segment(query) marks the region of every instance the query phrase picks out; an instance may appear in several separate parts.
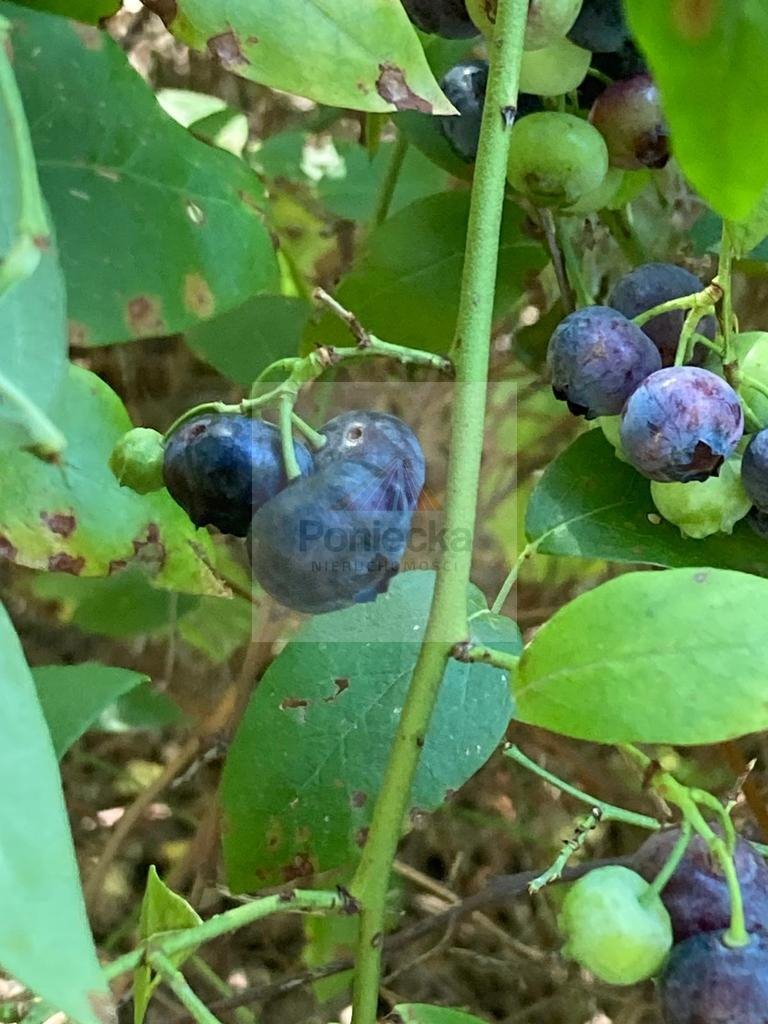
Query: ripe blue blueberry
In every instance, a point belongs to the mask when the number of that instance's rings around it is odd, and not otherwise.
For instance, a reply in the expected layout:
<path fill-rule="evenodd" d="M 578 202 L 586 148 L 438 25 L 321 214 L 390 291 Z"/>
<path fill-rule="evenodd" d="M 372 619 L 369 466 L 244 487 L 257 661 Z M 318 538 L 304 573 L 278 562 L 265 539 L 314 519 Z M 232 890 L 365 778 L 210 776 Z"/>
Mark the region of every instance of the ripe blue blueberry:
<path fill-rule="evenodd" d="M 768 429 L 764 429 L 752 437 L 744 453 L 742 461 L 742 481 L 748 496 L 759 511 L 768 513 Z"/>
<path fill-rule="evenodd" d="M 631 319 L 664 302 L 701 291 L 704 285 L 696 276 L 683 268 L 667 263 L 649 263 L 640 266 L 623 277 L 615 285 L 609 297 L 609 304 Z M 656 316 L 643 325 L 642 329 L 654 342 L 660 351 L 664 367 L 673 365 L 685 315 L 685 311 L 675 310 Z M 711 340 L 716 336 L 716 320 L 712 315 L 701 318 L 696 328 L 698 332 Z M 701 346 L 696 352 L 695 362 L 700 362 L 705 353 Z"/>
<path fill-rule="evenodd" d="M 573 25 L 567 34 L 569 39 L 577 45 L 588 50 L 601 53 L 618 51 L 628 39 L 629 33 L 624 16 L 622 0 L 584 0 L 579 13 Z"/>
<path fill-rule="evenodd" d="M 661 364 L 659 353 L 644 333 L 619 312 L 608 307 L 593 306 L 581 309 L 567 316 L 559 325 L 550 339 L 548 356 L 553 392 L 558 399 L 566 401 L 571 412 L 590 419 L 619 413 L 630 394 L 645 378 L 659 369 Z"/>
<path fill-rule="evenodd" d="M 724 380 L 707 370 L 690 366 L 662 368 L 642 382 L 629 398 L 622 414 L 620 436 L 623 450 L 631 464 L 649 479 L 664 482 L 685 482 L 705 479 L 718 473 L 723 461 L 734 452 L 742 436 L 744 423 L 741 405 L 735 391 Z"/>
<path fill-rule="evenodd" d="M 196 526 L 213 525 L 223 532 L 245 537 L 254 513 L 284 487 L 287 481 L 282 457 L 280 431 L 272 424 L 242 416 L 205 414 L 183 422 L 166 441 L 163 470 L 165 484 L 174 500 L 186 511 Z M 304 444 L 294 441 L 295 452 L 302 474 L 312 472 L 312 456 Z"/>
<path fill-rule="evenodd" d="M 680 942 L 702 932 L 714 932 L 726 929 L 730 922 L 730 899 L 727 885 L 718 861 L 714 858 L 705 841 L 699 836 L 693 836 L 682 859 L 661 893 L 661 898 L 670 916 L 675 942 Z M 734 862 L 743 897 L 746 925 L 751 931 L 768 931 L 768 868 L 762 858 L 747 841 L 740 837 L 736 845 Z M 663 867 L 680 835 L 679 827 L 662 830 L 648 838 L 635 853 L 631 867 L 650 883 Z"/>
<path fill-rule="evenodd" d="M 746 517 L 746 521 L 752 529 L 754 533 L 762 539 L 768 539 L 768 513 L 761 511 L 752 506 Z"/>
<path fill-rule="evenodd" d="M 666 1024 L 768 1024 L 768 937 L 763 934 L 752 934 L 748 946 L 730 947 L 725 944 L 723 932 L 712 932 L 697 935 L 675 946 L 666 964 L 658 984 L 663 1019 Z"/>
<path fill-rule="evenodd" d="M 445 38 L 469 38 L 478 34 L 478 30 L 470 18 L 466 8 L 465 0 L 401 0 L 409 19 L 422 31 L 439 35 Z"/>
<path fill-rule="evenodd" d="M 331 459 L 309 476 L 293 482 L 255 514 L 249 534 L 249 550 L 253 575 L 266 592 L 282 604 L 297 611 L 318 614 L 370 601 L 386 591 L 392 577 L 396 574 L 408 540 L 412 515 L 400 482 L 389 478 L 378 466 L 357 460 Z"/>
<path fill-rule="evenodd" d="M 400 496 L 403 509 L 412 510 L 416 508 L 425 481 L 425 460 L 423 451 L 417 437 L 406 423 L 394 415 L 375 411 L 357 410 L 344 413 L 327 422 L 319 431 L 327 438 L 325 446 L 315 454 L 315 465 L 320 468 L 351 461 L 364 463 L 379 470 L 383 487 L 391 488 Z M 390 511 L 397 507 L 390 503 Z"/>

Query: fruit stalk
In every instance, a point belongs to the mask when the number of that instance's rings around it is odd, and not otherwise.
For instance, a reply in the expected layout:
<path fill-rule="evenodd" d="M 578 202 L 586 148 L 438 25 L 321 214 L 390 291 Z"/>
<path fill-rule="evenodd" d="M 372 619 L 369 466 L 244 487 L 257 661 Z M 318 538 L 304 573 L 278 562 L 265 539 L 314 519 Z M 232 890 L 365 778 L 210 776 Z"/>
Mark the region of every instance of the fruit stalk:
<path fill-rule="evenodd" d="M 482 447 L 494 294 L 510 130 L 514 120 L 528 0 L 500 0 L 495 37 L 490 46 L 490 71 L 471 201 L 464 270 L 454 346 L 457 387 L 452 420 L 446 508 L 446 535 L 466 538 L 456 551 L 446 550 L 441 557 L 429 621 L 374 812 L 368 840 L 351 888 L 362 907 L 353 996 L 353 1024 L 376 1024 L 386 897 L 392 866 L 420 753 L 451 649 L 468 637 L 467 596 Z"/>

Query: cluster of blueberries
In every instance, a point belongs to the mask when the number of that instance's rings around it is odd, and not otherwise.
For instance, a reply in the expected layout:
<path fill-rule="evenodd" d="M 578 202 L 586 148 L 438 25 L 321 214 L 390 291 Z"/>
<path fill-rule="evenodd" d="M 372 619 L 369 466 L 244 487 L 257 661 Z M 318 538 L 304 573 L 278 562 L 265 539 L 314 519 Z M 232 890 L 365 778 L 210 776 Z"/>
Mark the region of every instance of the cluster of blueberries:
<path fill-rule="evenodd" d="M 627 866 L 607 866 L 591 872 L 570 887 L 558 920 L 567 942 L 563 951 L 609 984 L 627 985 L 655 976 L 664 1024 L 765 1024 L 768 1011 L 768 867 L 750 843 L 739 836 L 732 856 L 744 906 L 747 944 L 729 945 L 732 910 L 728 885 L 720 866 L 705 841 L 698 835 L 691 839 L 679 864 L 658 893 L 653 885 L 682 836 L 679 828 L 670 828 L 654 834 L 636 852 Z"/>
<path fill-rule="evenodd" d="M 670 263 L 643 264 L 619 280 L 604 306 L 587 306 L 567 316 L 558 326 L 549 341 L 548 360 L 554 393 L 574 414 L 600 420 L 607 434 L 616 443 L 617 453 L 653 482 L 652 496 L 661 514 L 685 528 L 684 516 L 698 497 L 694 489 L 667 488 L 658 486 L 709 481 L 727 467 L 721 482 L 706 493 L 709 506 L 719 506 L 710 526 L 705 524 L 693 537 L 731 528 L 744 515 L 761 536 L 768 534 L 768 429 L 751 434 L 739 466 L 738 456 L 745 430 L 742 401 L 732 386 L 721 376 L 717 359 L 711 359 L 706 345 L 715 338 L 716 322 L 711 314 L 700 319 L 693 336 L 699 338 L 686 365 L 674 365 L 685 313 L 679 309 L 660 313 L 638 327 L 632 319 L 668 301 L 702 291 L 703 284 L 691 273 Z M 764 336 L 758 334 L 757 354 L 764 348 Z M 612 429 L 609 417 L 619 417 L 617 432 Z M 743 364 L 757 363 L 754 352 Z"/>
<path fill-rule="evenodd" d="M 292 443 L 301 475 L 289 482 L 286 475 L 280 430 L 270 423 L 240 415 L 203 414 L 181 423 L 166 441 L 163 458 L 163 479 L 170 493 L 197 526 L 213 525 L 223 532 L 247 539 L 253 576 L 268 594 L 290 609 L 315 614 L 375 600 L 397 572 L 409 538 L 413 516 L 425 479 L 425 459 L 416 435 L 400 418 L 381 412 L 354 411 L 337 416 L 319 430 L 325 444 L 313 452 L 297 438 Z"/>
<path fill-rule="evenodd" d="M 541 206 L 557 206 L 581 214 L 608 204 L 627 186 L 623 172 L 665 166 L 670 156 L 669 137 L 658 94 L 644 60 L 632 40 L 623 13 L 621 0 L 530 0 L 521 83 L 529 90 L 520 92 L 511 140 L 508 177 L 513 187 Z M 454 64 L 441 79 L 441 87 L 461 116 L 430 118 L 448 142 L 455 155 L 468 164 L 476 159 L 489 70 L 487 60 L 473 59 Z M 481 31 L 493 34 L 496 0 L 402 0 L 410 19 L 422 30 L 451 38 L 471 37 Z M 574 90 L 578 101 L 575 114 L 545 108 L 544 98 Z M 575 76 L 562 74 L 572 64 Z"/>

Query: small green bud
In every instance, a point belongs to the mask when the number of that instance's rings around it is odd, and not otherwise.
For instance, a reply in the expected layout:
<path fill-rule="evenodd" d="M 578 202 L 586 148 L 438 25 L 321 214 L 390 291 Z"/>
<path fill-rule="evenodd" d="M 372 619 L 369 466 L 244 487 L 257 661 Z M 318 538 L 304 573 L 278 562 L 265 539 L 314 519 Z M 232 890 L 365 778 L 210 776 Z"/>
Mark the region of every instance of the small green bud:
<path fill-rule="evenodd" d="M 120 438 L 114 448 L 109 461 L 110 468 L 121 485 L 129 487 L 139 494 L 146 494 L 160 489 L 164 486 L 163 475 L 163 462 L 164 456 L 163 435 L 154 429 L 144 428 L 134 428 Z"/>

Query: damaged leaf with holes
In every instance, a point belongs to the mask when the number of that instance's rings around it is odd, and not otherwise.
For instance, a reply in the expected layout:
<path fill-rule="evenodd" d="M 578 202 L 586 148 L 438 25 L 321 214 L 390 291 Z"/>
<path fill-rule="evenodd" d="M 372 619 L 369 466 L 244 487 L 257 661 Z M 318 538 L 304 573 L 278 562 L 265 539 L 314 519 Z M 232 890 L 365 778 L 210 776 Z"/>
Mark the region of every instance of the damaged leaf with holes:
<path fill-rule="evenodd" d="M 0 13 L 11 21 L 16 73 L 31 129 L 41 183 L 55 225 L 67 289 L 70 343 L 81 347 L 177 333 L 242 303 L 255 294 L 276 289 L 277 267 L 271 239 L 261 217 L 265 193 L 256 175 L 238 158 L 197 140 L 162 110 L 152 93 L 108 35 L 95 28 L 1 2 Z"/>
<path fill-rule="evenodd" d="M 132 425 L 119 397 L 93 373 L 71 365 L 68 382 L 51 414 L 69 442 L 60 465 L 45 462 L 18 447 L 11 432 L 0 433 L 0 462 L 4 468 L 4 485 L 0 492 L 0 557 L 24 566 L 85 576 L 108 576 L 132 567 L 142 569 L 156 585 L 186 593 L 222 595 L 227 590 L 213 572 L 214 549 L 207 532 L 196 530 L 165 490 L 143 496 L 120 486 L 108 467 L 108 458 L 115 441 Z"/>
<path fill-rule="evenodd" d="M 304 626 L 269 668 L 251 700 L 227 758 L 222 789 L 224 852 L 230 886 L 237 891 L 254 889 L 344 865 L 356 858 L 367 834 L 368 825 L 423 634 L 434 584 L 434 572 L 410 571 L 395 578 L 388 593 L 376 602 L 316 617 Z M 443 804 L 487 760 L 504 734 L 513 711 L 507 674 L 492 667 L 451 662 L 446 671 L 438 704 L 424 747 L 410 803 L 412 819 Z M 473 640 L 513 653 L 521 651 L 520 633 L 513 621 L 490 613 L 480 592 L 471 587 L 469 597 Z"/>
<path fill-rule="evenodd" d="M 428 65 L 418 37 L 400 4 L 385 0 L 281 0 L 152 0 L 147 5 L 156 11 L 179 40 L 200 51 L 207 51 L 219 60 L 226 70 L 268 86 L 304 96 L 324 104 L 367 111 L 417 110 L 424 113 L 451 114 L 455 110 L 442 93 Z"/>

